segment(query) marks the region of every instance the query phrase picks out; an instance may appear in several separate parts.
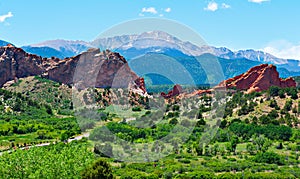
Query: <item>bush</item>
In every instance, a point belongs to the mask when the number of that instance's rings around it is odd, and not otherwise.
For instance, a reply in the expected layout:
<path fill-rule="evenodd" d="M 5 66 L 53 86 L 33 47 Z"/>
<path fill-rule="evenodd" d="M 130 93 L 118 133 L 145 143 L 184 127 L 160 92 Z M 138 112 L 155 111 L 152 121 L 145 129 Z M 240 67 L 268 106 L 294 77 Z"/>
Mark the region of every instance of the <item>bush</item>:
<path fill-rule="evenodd" d="M 200 172 L 194 172 L 186 174 L 184 174 L 177 176 L 177 178 L 192 179 L 208 179 L 215 178 L 215 175 L 213 173 L 202 171 L 198 171 Z"/>
<path fill-rule="evenodd" d="M 134 107 L 133 106 L 132 111 L 137 112 L 141 111 L 141 108 L 139 107 Z"/>
<path fill-rule="evenodd" d="M 248 179 L 273 179 L 275 178 L 280 179 L 278 178 L 283 179 L 289 179 L 296 178 L 290 175 L 283 174 L 273 173 L 246 173 L 243 178 Z"/>
<path fill-rule="evenodd" d="M 172 118 L 169 122 L 169 124 L 173 125 L 177 125 L 178 123 L 178 119 L 174 118 Z"/>
<path fill-rule="evenodd" d="M 216 178 L 221 179 L 236 179 L 240 178 L 236 175 L 231 173 L 225 173 L 218 175 L 218 177 Z"/>
<path fill-rule="evenodd" d="M 102 159 L 100 159 L 98 160 L 84 170 L 83 170 L 81 175 L 83 179 L 95 179 L 99 178 L 108 179 L 112 179 L 113 177 L 112 170 L 109 164 L 105 161 Z"/>
<path fill-rule="evenodd" d="M 138 170 L 134 170 L 130 169 L 132 170 L 128 169 L 130 170 L 125 170 L 127 171 L 123 173 L 121 177 L 121 179 L 147 179 L 147 175 L 145 173 L 137 171 Z"/>
<path fill-rule="evenodd" d="M 230 125 L 229 130 L 235 134 L 239 137 L 243 137 L 245 139 L 250 139 L 254 134 L 261 135 L 259 134 L 264 135 L 268 138 L 272 140 L 281 140 L 288 141 L 289 139 L 292 135 L 292 130 L 290 127 L 284 126 L 279 126 L 270 124 L 270 125 L 261 126 L 252 124 L 236 123 L 234 123 Z"/>
<path fill-rule="evenodd" d="M 233 162 L 238 161 L 234 158 L 228 158 L 228 161 Z"/>
<path fill-rule="evenodd" d="M 266 163 L 271 164 L 284 165 L 285 163 L 284 158 L 278 154 L 273 152 L 268 152 L 262 153 L 263 152 L 259 153 L 254 157 L 253 161 L 259 163 Z"/>
<path fill-rule="evenodd" d="M 179 162 L 187 164 L 190 164 L 192 162 L 190 160 L 186 159 L 183 159 L 179 160 Z"/>

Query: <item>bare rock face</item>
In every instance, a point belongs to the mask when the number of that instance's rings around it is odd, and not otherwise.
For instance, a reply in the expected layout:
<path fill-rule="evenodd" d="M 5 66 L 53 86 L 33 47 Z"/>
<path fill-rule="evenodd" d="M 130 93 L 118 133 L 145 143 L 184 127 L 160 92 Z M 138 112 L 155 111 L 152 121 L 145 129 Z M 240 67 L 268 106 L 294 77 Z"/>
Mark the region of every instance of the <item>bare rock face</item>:
<path fill-rule="evenodd" d="M 22 49 L 13 47 L 14 46 L 9 45 L 8 46 L 0 48 L 0 86 L 2 86 L 5 82 L 13 80 L 24 77 L 38 75 L 43 73 L 44 69 L 42 62 L 43 64 L 43 62 L 41 58 L 35 55 L 30 55 L 25 53 Z"/>
<path fill-rule="evenodd" d="M 135 84 L 145 93 L 147 92 L 145 86 L 144 78 L 138 78 L 135 80 Z"/>
<path fill-rule="evenodd" d="M 40 75 L 51 80 L 63 83 L 64 84 L 75 84 L 82 88 L 95 87 L 113 87 L 117 88 L 128 87 L 130 83 L 136 83 L 136 86 L 146 93 L 143 79 L 141 79 L 133 72 L 131 70 L 126 60 L 119 53 L 115 53 L 108 50 L 102 52 L 98 49 L 91 49 L 81 54 L 74 57 L 68 58 L 62 60 L 57 58 L 43 58 L 39 56 L 28 54 L 20 48 L 17 48 L 12 46 L 0 47 L 0 87 L 8 81 L 15 80 L 24 77 Z"/>
<path fill-rule="evenodd" d="M 166 99 L 167 99 L 177 96 L 183 92 L 183 90 L 181 86 L 177 84 L 176 84 L 171 91 L 168 92 L 168 94 L 166 94 L 163 92 L 162 91 L 161 96 L 165 98 Z"/>
<path fill-rule="evenodd" d="M 249 70 L 245 73 L 230 79 L 224 81 L 219 84 L 216 88 L 224 87 L 229 88 L 235 88 L 238 90 L 247 90 L 247 94 L 255 91 L 258 92 L 269 89 L 272 86 L 277 86 L 282 88 L 291 87 L 296 87 L 296 83 L 293 78 L 283 79 L 279 78 L 279 74 L 275 66 L 266 64 L 262 64 L 262 65 L 254 67 Z"/>

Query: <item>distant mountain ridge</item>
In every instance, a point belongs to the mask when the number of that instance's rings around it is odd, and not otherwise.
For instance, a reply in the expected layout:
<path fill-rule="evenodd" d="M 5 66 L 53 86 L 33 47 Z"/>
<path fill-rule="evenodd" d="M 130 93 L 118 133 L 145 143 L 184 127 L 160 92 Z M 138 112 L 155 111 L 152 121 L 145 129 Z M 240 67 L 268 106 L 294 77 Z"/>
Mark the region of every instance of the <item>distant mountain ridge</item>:
<path fill-rule="evenodd" d="M 234 59 L 245 58 L 250 60 L 259 62 L 264 63 L 268 63 L 273 64 L 281 68 L 285 68 L 291 71 L 299 72 L 300 70 L 300 60 L 288 59 L 284 59 L 278 58 L 268 53 L 263 52 L 250 49 L 248 50 L 240 50 L 236 52 L 234 52 L 229 49 L 223 47 L 221 48 L 211 47 L 207 47 L 207 53 L 210 53 L 218 57 L 224 58 L 227 59 Z"/>
<path fill-rule="evenodd" d="M 30 47 L 34 48 L 47 47 L 57 50 L 54 54 L 60 52 L 65 57 L 77 55 L 82 52 L 92 47 L 97 47 L 103 50 L 108 49 L 118 51 L 123 51 L 136 49 L 137 51 L 152 52 L 156 52 L 152 50 L 154 48 L 159 51 L 159 49 L 174 49 L 182 52 L 187 55 L 194 56 L 199 56 L 203 54 L 209 53 L 221 58 L 230 59 L 234 59 L 245 58 L 253 61 L 257 61 L 263 63 L 269 63 L 277 65 L 284 65 L 290 67 L 294 67 L 296 62 L 298 67 L 300 65 L 299 60 L 288 59 L 284 59 L 278 58 L 270 54 L 261 51 L 251 50 L 253 49 L 245 50 L 240 50 L 235 52 L 227 48 L 223 47 L 218 48 L 212 46 L 204 45 L 200 47 L 189 42 L 185 42 L 165 32 L 159 31 L 153 31 L 149 32 L 145 32 L 141 34 L 126 35 L 110 37 L 106 38 L 99 38 L 91 42 L 80 41 L 58 40 L 52 40 L 26 46 L 21 47 L 30 51 Z M 300 67 L 293 70 L 297 70 L 300 71 Z M 291 63 L 294 65 L 287 65 Z M 49 52 L 52 54 L 54 52 Z"/>
<path fill-rule="evenodd" d="M 116 51 L 122 54 L 129 60 L 132 58 L 143 55 L 149 53 L 163 53 L 167 51 L 181 52 L 185 55 L 192 56 L 200 56 L 208 53 L 220 58 L 227 59 L 247 59 L 261 63 L 268 63 L 276 65 L 279 68 L 285 69 L 291 72 L 300 72 L 300 61 L 291 59 L 284 59 L 278 58 L 270 54 L 261 51 L 251 50 L 240 50 L 235 52 L 227 48 L 223 47 L 218 48 L 216 47 L 204 45 L 200 47 L 193 44 L 189 42 L 184 42 L 177 38 L 165 32 L 157 31 L 153 31 L 151 32 L 147 32 L 137 35 L 128 35 L 118 36 L 106 38 L 99 38 L 90 43 L 94 46 L 101 48 L 108 48 L 112 50 Z"/>
<path fill-rule="evenodd" d="M 199 47 L 189 42 L 185 42 L 165 32 L 159 31 L 149 31 L 151 32 L 146 32 L 136 35 L 125 35 L 106 38 L 99 38 L 91 42 L 92 45 L 100 48 L 116 50 L 126 50 L 132 48 L 140 49 L 144 49 L 156 47 L 175 49 L 182 52 L 187 55 L 197 56 L 200 49 Z"/>
<path fill-rule="evenodd" d="M 35 54 L 36 54 L 45 58 L 57 57 L 58 58 L 63 58 L 67 57 L 67 55 L 58 50 L 55 49 L 50 47 L 35 47 L 27 46 L 23 46 L 22 49 L 28 53 Z"/>
<path fill-rule="evenodd" d="M 240 50 L 236 52 L 224 47 L 217 48 L 212 46 L 204 45 L 200 47 L 189 42 L 185 42 L 165 32 L 159 31 L 153 31 L 149 32 L 146 32 L 139 34 L 115 36 L 116 37 L 99 38 L 91 42 L 79 41 L 56 40 L 48 41 L 40 43 L 22 47 L 26 52 L 36 54 L 40 56 L 49 58 L 53 56 L 60 58 L 64 58 L 74 56 L 87 50 L 92 47 L 100 48 L 102 50 L 109 49 L 120 53 L 128 60 L 151 53 L 164 54 L 171 55 L 172 57 L 183 58 L 194 56 L 197 57 L 206 54 L 211 54 L 217 58 L 231 60 L 235 60 L 232 62 L 237 62 L 237 59 L 247 59 L 253 61 L 256 65 L 266 63 L 273 64 L 277 66 L 280 73 L 281 77 L 295 76 L 300 73 L 300 60 L 286 59 L 282 59 L 261 51 L 251 50 Z"/>
<path fill-rule="evenodd" d="M 71 57 L 79 54 L 88 50 L 88 49 L 93 47 L 90 43 L 82 41 L 76 41 L 64 40 L 58 39 L 60 40 L 52 40 L 21 47 L 28 53 L 33 53 L 39 55 L 43 57 L 48 57 L 48 58 L 53 56 L 55 57 L 62 58 Z"/>

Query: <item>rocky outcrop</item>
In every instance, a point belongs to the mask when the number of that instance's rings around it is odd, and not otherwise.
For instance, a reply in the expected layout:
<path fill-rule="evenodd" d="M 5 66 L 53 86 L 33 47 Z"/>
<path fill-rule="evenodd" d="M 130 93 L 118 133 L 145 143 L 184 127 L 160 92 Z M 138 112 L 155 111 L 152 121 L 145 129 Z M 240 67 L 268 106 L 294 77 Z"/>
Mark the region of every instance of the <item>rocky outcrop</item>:
<path fill-rule="evenodd" d="M 181 86 L 177 84 L 176 84 L 171 91 L 167 92 L 169 93 L 167 94 L 163 92 L 162 91 L 161 96 L 165 98 L 166 99 L 167 99 L 177 96 L 183 92 L 183 90 Z"/>
<path fill-rule="evenodd" d="M 43 63 L 43 59 L 35 55 L 26 54 L 22 49 L 13 47 L 14 46 L 9 45 L 8 46 L 2 47 L 0 49 L 0 77 L 1 75 L 0 82 L 0 86 L 2 86 L 5 82 L 13 80 L 24 77 L 38 75 L 42 74 L 44 70 Z"/>
<path fill-rule="evenodd" d="M 102 52 L 98 49 L 91 49 L 81 54 L 74 57 L 63 59 L 53 58 L 43 58 L 39 56 L 26 53 L 23 49 L 10 46 L 6 46 L 4 47 L 0 47 L 0 86 L 9 81 L 24 77 L 40 75 L 51 80 L 65 84 L 74 84 L 78 87 L 86 88 L 91 87 L 114 87 L 119 88 L 124 87 L 128 87 L 130 83 L 136 83 L 136 86 L 146 93 L 146 90 L 144 85 L 144 81 L 139 78 L 129 67 L 127 62 L 119 53 L 115 53 L 107 50 Z"/>
<path fill-rule="evenodd" d="M 135 84 L 145 93 L 147 92 L 145 86 L 144 78 L 138 78 L 135 80 Z"/>
<path fill-rule="evenodd" d="M 291 78 L 283 79 L 279 78 L 279 74 L 275 66 L 266 64 L 262 64 L 262 65 L 254 67 L 249 70 L 245 73 L 230 79 L 224 81 L 219 84 L 215 89 L 220 88 L 233 88 L 239 90 L 246 90 L 248 94 L 255 91 L 258 92 L 269 89 L 272 86 L 277 86 L 282 88 L 291 87 L 296 87 L 296 82 Z"/>

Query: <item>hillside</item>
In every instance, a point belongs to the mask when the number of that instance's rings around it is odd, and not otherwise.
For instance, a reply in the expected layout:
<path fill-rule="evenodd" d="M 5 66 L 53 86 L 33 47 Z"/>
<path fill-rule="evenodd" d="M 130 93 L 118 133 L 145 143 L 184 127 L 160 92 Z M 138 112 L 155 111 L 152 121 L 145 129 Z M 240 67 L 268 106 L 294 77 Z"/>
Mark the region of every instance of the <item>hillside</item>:
<path fill-rule="evenodd" d="M 71 136 L 78 134 L 80 130 L 77 123 L 75 118 L 68 116 L 57 116 L 54 109 L 51 104 L 44 101 L 29 97 L 31 95 L 24 95 L 18 92 L 13 92 L 2 89 L 0 89 L 0 122 L 1 126 L 0 133 L 0 151 L 8 149 L 12 147 L 24 147 L 41 143 L 45 143 L 50 141 L 54 141 L 64 135 Z"/>
<path fill-rule="evenodd" d="M 69 86 L 56 82 L 49 80 L 36 76 L 35 77 L 31 76 L 31 77 L 22 78 L 18 79 L 18 83 L 13 83 L 9 82 L 4 85 L 4 89 L 5 89 L 12 92 L 21 93 L 21 94 L 26 96 L 35 101 L 38 101 L 45 104 L 49 104 L 53 109 L 55 109 L 58 114 L 72 113 L 72 95 L 71 97 L 72 92 L 71 88 Z"/>

